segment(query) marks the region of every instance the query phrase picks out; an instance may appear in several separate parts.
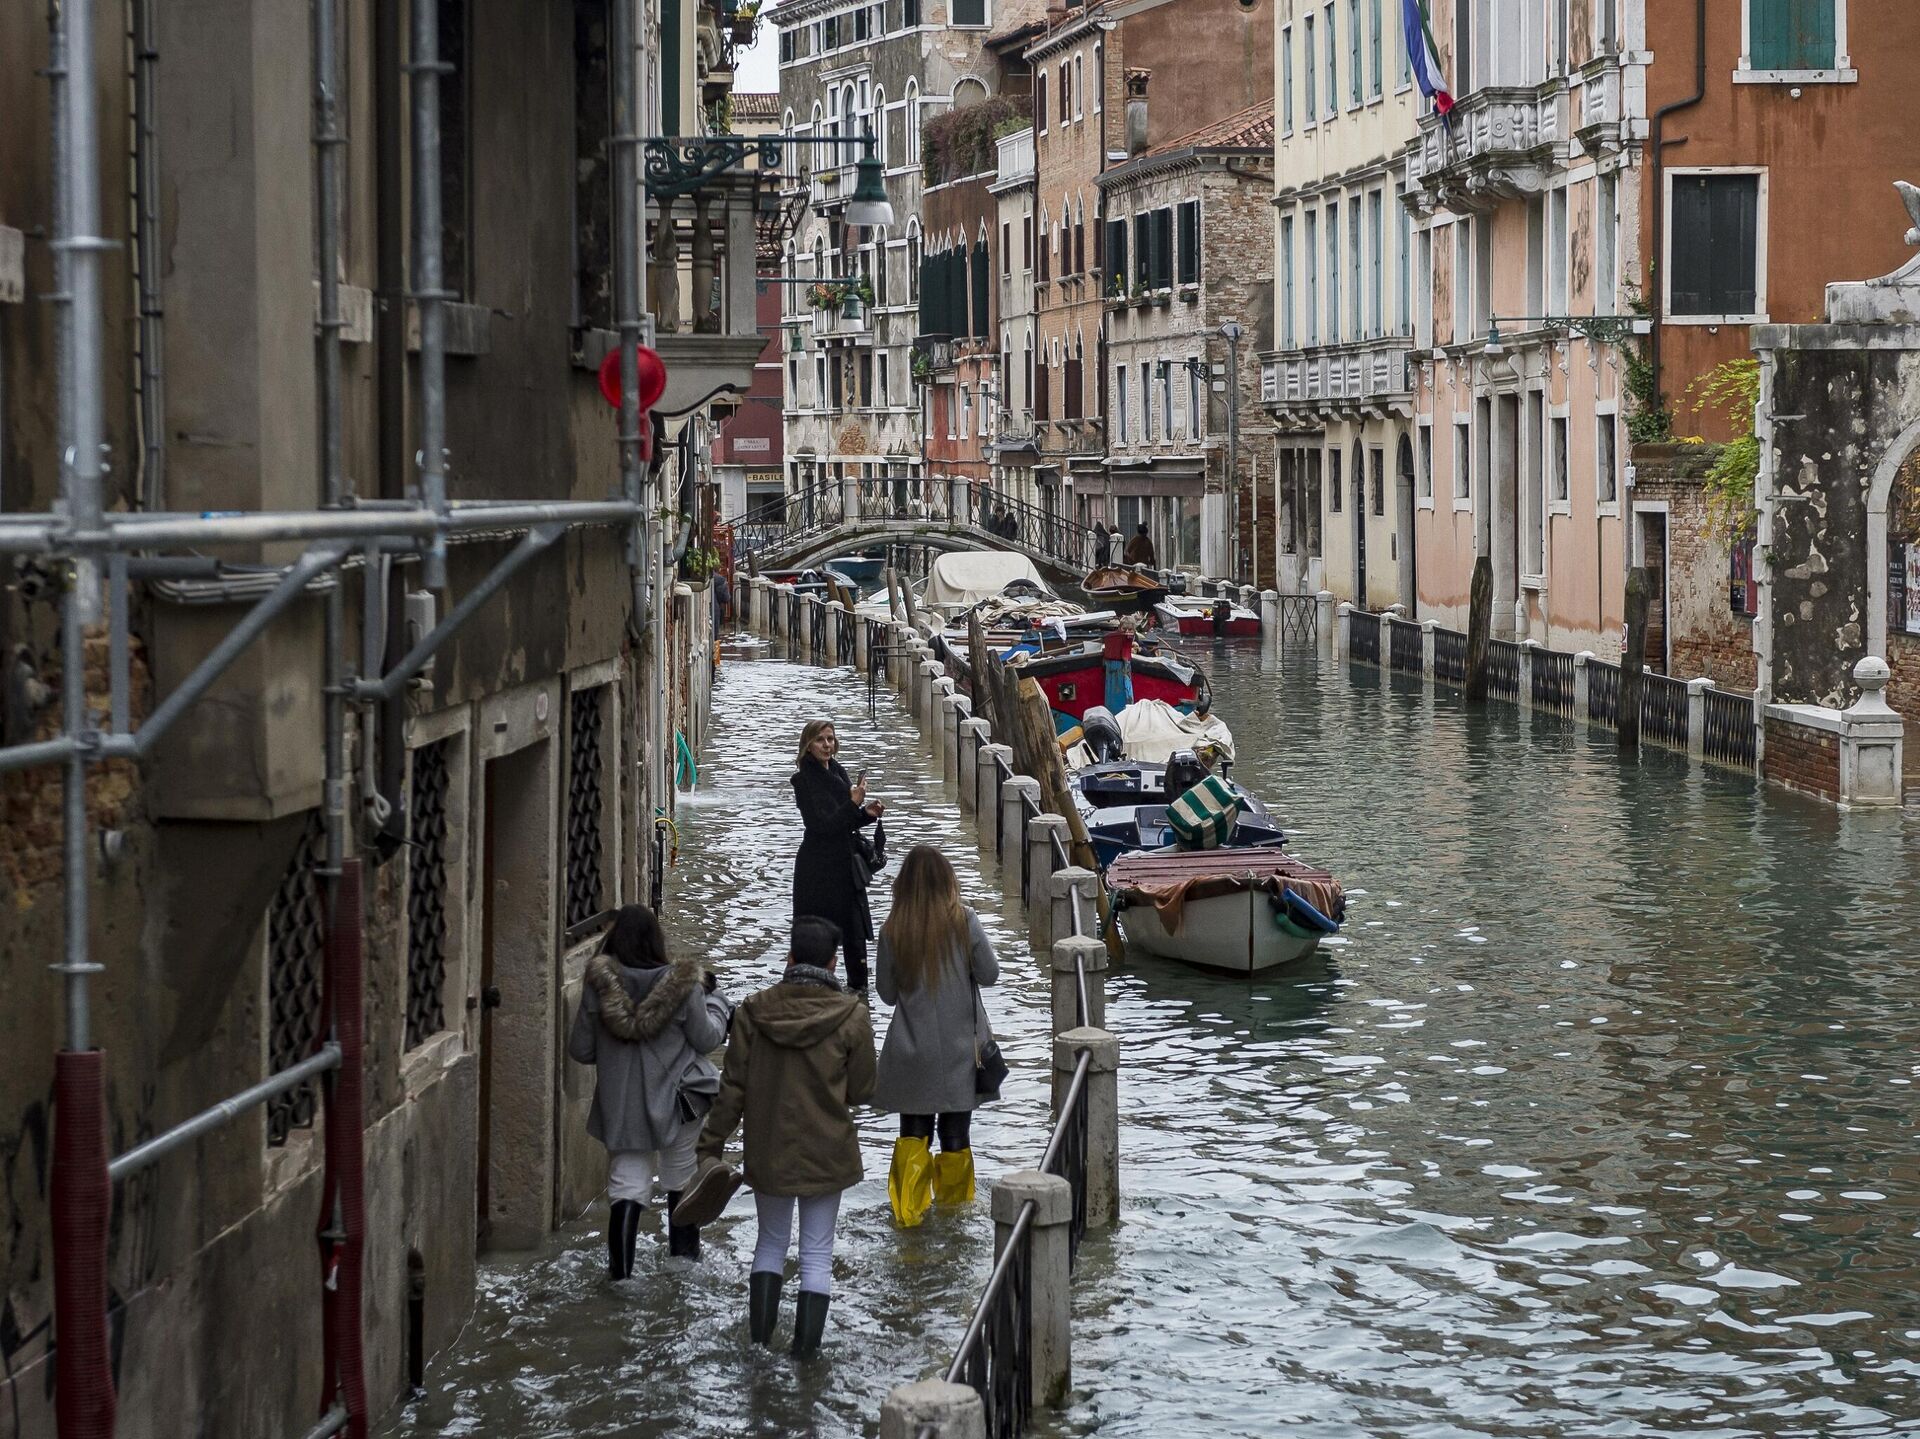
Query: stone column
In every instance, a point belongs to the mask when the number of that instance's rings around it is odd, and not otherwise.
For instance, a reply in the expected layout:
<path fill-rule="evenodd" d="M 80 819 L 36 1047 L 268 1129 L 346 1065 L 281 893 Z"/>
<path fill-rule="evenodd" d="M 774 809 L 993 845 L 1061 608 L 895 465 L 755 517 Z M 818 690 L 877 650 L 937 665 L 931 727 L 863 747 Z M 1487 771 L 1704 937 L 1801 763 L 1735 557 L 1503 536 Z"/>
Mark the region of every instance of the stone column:
<path fill-rule="evenodd" d="M 1081 1049 L 1091 1051 L 1085 1100 L 1088 1104 L 1087 1219 L 1089 1228 L 1105 1228 L 1117 1221 L 1119 1192 L 1118 1155 L 1117 1040 L 1102 1028 L 1082 1027 L 1056 1035 L 1053 1048 L 1053 1112 L 1056 1118 L 1069 1090 Z"/>
<path fill-rule="evenodd" d="M 982 749 L 991 742 L 991 731 L 987 721 L 975 718 L 961 720 L 956 779 L 960 809 L 963 814 L 980 814 L 978 776 L 979 757 Z"/>
<path fill-rule="evenodd" d="M 984 1407 L 980 1395 L 967 1384 L 951 1384 L 939 1379 L 928 1379 L 894 1388 L 882 1405 L 879 1439 L 920 1439 L 929 1434 L 935 1439 L 988 1439 Z"/>
<path fill-rule="evenodd" d="M 1041 795 L 1038 781 L 1028 776 L 1016 774 L 1000 787 L 1000 851 L 1003 886 L 1009 894 L 1018 895 L 1021 891 L 1022 870 L 1026 840 L 1025 819 L 1025 803 L 1030 798 L 1037 804 Z"/>
<path fill-rule="evenodd" d="M 1845 806 L 1896 806 L 1902 803 L 1904 729 L 1902 717 L 1887 704 L 1884 693 L 1891 671 L 1884 659 L 1868 655 L 1856 664 L 1852 676 L 1861 689 L 1860 698 L 1840 714 L 1839 775 L 1839 802 Z"/>
<path fill-rule="evenodd" d="M 1584 723 L 1589 722 L 1590 714 L 1591 663 L 1595 658 L 1594 652 L 1582 650 L 1573 656 L 1573 704 L 1575 717 Z"/>
<path fill-rule="evenodd" d="M 1000 818 L 1000 763 L 1012 763 L 1012 749 L 1009 745 L 988 743 L 982 746 L 977 755 L 976 784 L 976 806 L 978 835 L 982 851 L 991 855 L 997 849 Z"/>
<path fill-rule="evenodd" d="M 1049 878 L 1055 872 L 1053 842 L 1056 837 L 1064 844 L 1068 837 L 1068 822 L 1060 816 L 1044 812 L 1029 822 L 1027 833 L 1027 859 L 1028 891 L 1027 915 L 1030 937 L 1037 948 L 1052 943 L 1051 921 L 1052 917 Z"/>
<path fill-rule="evenodd" d="M 1104 1028 L 1105 1010 L 1105 984 L 1108 956 L 1105 944 L 1091 934 L 1076 936 L 1059 931 L 1051 946 L 1053 1032 L 1057 1035 L 1083 1027 Z M 1088 1013 L 1084 1020 L 1078 1013 L 1078 973 L 1085 973 Z M 1088 871 L 1071 870 L 1055 873 L 1055 882 L 1069 875 L 1091 875 Z"/>
<path fill-rule="evenodd" d="M 1710 678 L 1695 678 L 1687 682 L 1688 707 L 1687 711 L 1688 739 L 1687 745 L 1689 756 L 1696 761 L 1704 757 L 1706 697 L 1715 687 Z"/>
<path fill-rule="evenodd" d="M 1035 1408 L 1055 1408 L 1067 1394 L 1071 1372 L 1071 1306 L 1069 1234 L 1073 1208 L 1072 1190 L 1066 1179 L 1032 1169 L 1009 1172 L 994 1183 L 991 1196 L 996 1258 L 1004 1251 L 1022 1211 L 1031 1202 L 1033 1208 L 1024 1242 L 1029 1246 L 1029 1321 L 1028 1348 L 1032 1397 Z"/>
<path fill-rule="evenodd" d="M 1277 590 L 1261 590 L 1259 597 L 1259 611 L 1261 618 L 1261 638 L 1263 648 L 1277 657 L 1281 652 L 1281 600 Z"/>
<path fill-rule="evenodd" d="M 1331 591 L 1322 590 L 1316 593 L 1316 628 L 1318 652 L 1321 660 L 1331 659 L 1335 653 L 1336 614 L 1334 597 Z"/>

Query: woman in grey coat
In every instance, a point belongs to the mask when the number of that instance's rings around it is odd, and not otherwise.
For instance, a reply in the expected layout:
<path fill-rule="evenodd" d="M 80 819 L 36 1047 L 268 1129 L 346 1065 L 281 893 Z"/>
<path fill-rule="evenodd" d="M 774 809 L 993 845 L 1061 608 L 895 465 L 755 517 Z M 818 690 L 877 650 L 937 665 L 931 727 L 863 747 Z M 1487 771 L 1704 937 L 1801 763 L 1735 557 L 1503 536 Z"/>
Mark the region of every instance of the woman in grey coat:
<path fill-rule="evenodd" d="M 586 1128 L 610 1151 L 609 1273 L 616 1281 L 631 1275 L 640 1213 L 657 1192 L 666 1194 L 670 1254 L 687 1257 L 699 1255 L 699 1227 L 673 1224 L 673 1209 L 694 1172 L 695 1148 L 703 1118 L 719 1088 L 719 1072 L 706 1056 L 724 1040 L 730 1009 L 712 974 L 692 959 L 669 962 L 659 924 L 649 908 L 633 904 L 619 910 L 600 953 L 590 959 L 567 1047 L 573 1060 L 597 1066 L 595 1093 Z"/>
<path fill-rule="evenodd" d="M 997 959 L 975 912 L 961 903 L 954 867 L 935 847 L 918 845 L 905 856 L 893 886 L 893 907 L 878 940 L 875 976 L 880 999 L 894 1007 L 879 1060 L 874 1106 L 900 1114 L 900 1130 L 889 1175 L 889 1195 L 897 1222 L 908 1227 L 920 1224 L 932 1203 L 967 1203 L 974 1197 L 974 1174 L 970 1143 L 970 1117 L 976 1105 L 977 1047 L 992 1036 L 978 990 L 997 981 Z M 941 1153 L 934 1157 L 930 1146 L 937 1129 Z"/>

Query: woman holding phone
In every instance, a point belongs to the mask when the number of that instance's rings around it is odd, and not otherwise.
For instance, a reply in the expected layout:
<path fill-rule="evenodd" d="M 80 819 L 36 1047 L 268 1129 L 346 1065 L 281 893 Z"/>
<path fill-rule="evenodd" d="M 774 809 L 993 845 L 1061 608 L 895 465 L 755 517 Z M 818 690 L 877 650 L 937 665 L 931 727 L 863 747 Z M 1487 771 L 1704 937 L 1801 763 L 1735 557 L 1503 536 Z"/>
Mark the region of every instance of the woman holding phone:
<path fill-rule="evenodd" d="M 795 863 L 793 916 L 818 916 L 840 927 L 849 989 L 864 998 L 868 989 L 867 945 L 873 934 L 871 915 L 855 852 L 856 832 L 881 819 L 884 804 L 867 798 L 863 774 L 853 779 L 838 760 L 837 734 L 831 721 L 815 718 L 802 729 L 792 787 L 806 829 Z"/>

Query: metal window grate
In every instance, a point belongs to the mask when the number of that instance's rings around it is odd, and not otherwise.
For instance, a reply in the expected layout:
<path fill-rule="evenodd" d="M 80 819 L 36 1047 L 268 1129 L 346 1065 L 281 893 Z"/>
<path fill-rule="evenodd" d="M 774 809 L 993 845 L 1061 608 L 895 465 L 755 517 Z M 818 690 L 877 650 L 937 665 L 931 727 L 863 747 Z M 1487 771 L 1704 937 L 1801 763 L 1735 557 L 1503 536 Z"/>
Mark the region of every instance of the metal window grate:
<path fill-rule="evenodd" d="M 405 1047 L 411 1050 L 445 1027 L 443 995 L 446 967 L 448 802 L 450 779 L 450 739 L 413 750 L 409 810 L 409 837 L 412 845 L 408 873 L 408 957 Z"/>
<path fill-rule="evenodd" d="M 602 739 L 605 685 L 575 691 L 571 697 L 567 839 L 567 898 L 566 921 L 569 929 L 590 922 L 603 911 Z"/>
<path fill-rule="evenodd" d="M 306 826 L 270 904 L 268 914 L 268 999 L 269 1003 L 268 1072 L 276 1074 L 310 1057 L 319 1041 L 324 1017 L 325 900 L 319 872 L 325 855 L 325 832 L 321 812 L 310 811 Z M 282 1146 L 293 1128 L 311 1126 L 317 1107 L 316 1089 L 310 1081 L 269 1100 L 267 1108 L 269 1146 Z"/>

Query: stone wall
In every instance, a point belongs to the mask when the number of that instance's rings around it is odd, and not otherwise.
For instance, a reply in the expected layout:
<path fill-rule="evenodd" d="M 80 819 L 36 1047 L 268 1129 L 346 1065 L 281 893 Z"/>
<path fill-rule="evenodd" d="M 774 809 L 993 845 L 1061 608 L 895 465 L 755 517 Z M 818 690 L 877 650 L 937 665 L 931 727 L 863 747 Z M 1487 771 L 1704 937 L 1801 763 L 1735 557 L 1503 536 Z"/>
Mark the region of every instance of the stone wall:
<path fill-rule="evenodd" d="M 1764 778 L 1770 782 L 1833 802 L 1839 797 L 1839 737 L 1837 732 L 1815 729 L 1769 711 L 1764 720 L 1765 751 L 1762 769 Z"/>
<path fill-rule="evenodd" d="M 1752 691 L 1757 681 L 1757 659 L 1753 650 L 1753 620 L 1733 609 L 1730 599 L 1731 546 L 1724 534 L 1714 532 L 1709 516 L 1703 479 L 1716 453 L 1707 447 L 1637 446 L 1631 455 L 1636 470 L 1635 503 L 1662 502 L 1667 505 L 1667 627 L 1671 675 L 1685 679 L 1707 677 L 1723 688 Z"/>

